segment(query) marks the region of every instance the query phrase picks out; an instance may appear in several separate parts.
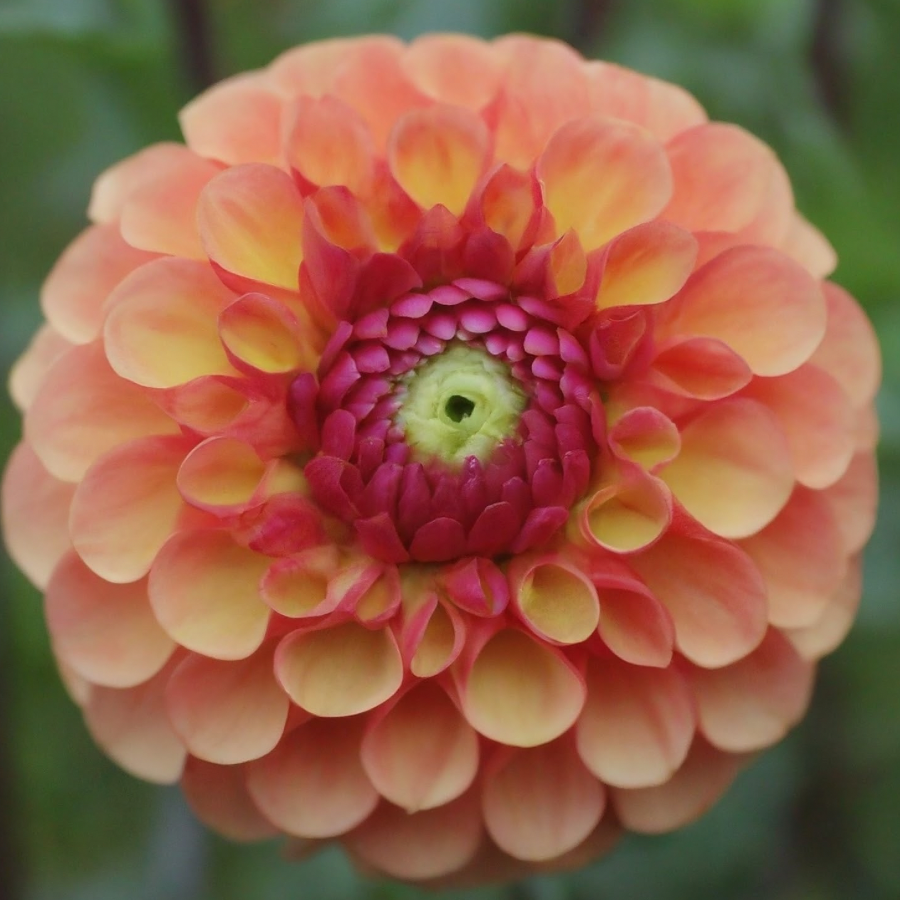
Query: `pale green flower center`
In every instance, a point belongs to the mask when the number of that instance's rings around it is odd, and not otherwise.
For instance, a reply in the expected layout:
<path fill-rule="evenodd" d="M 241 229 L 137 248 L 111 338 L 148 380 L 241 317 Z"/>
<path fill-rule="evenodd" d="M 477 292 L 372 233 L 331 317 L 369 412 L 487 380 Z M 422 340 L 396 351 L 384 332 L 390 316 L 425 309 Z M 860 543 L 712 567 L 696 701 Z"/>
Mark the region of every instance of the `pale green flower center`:
<path fill-rule="evenodd" d="M 471 455 L 485 461 L 502 440 L 513 436 L 526 403 L 526 396 L 506 365 L 480 348 L 456 344 L 420 365 L 406 377 L 406 392 L 395 420 L 404 429 L 413 457 L 423 461 L 437 459 L 458 467 Z"/>

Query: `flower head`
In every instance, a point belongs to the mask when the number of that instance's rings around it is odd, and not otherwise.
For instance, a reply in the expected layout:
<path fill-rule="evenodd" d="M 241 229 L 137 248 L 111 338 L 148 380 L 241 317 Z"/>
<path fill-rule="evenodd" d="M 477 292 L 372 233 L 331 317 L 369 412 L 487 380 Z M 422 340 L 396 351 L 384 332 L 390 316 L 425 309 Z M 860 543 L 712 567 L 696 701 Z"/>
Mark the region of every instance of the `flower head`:
<path fill-rule="evenodd" d="M 665 832 L 695 818 L 723 792 L 748 755 L 777 741 L 804 713 L 817 659 L 841 642 L 859 601 L 859 555 L 872 527 L 875 499 L 873 398 L 879 379 L 877 343 L 858 305 L 826 277 L 836 261 L 827 241 L 795 211 L 788 179 L 771 150 L 738 127 L 713 123 L 682 90 L 535 38 L 424 37 L 408 46 L 382 37 L 316 43 L 210 89 L 181 114 L 187 145 L 157 144 L 103 173 L 93 190 L 90 227 L 62 254 L 41 296 L 47 321 L 13 371 L 12 393 L 25 412 L 25 437 L 8 466 L 3 495 L 7 540 L 16 561 L 46 593 L 46 615 L 58 663 L 96 741 L 124 768 L 151 781 L 180 781 L 199 818 L 237 840 L 287 833 L 304 842 L 339 840 L 365 865 L 403 879 L 485 878 L 577 864 L 605 851 L 620 830 Z"/>

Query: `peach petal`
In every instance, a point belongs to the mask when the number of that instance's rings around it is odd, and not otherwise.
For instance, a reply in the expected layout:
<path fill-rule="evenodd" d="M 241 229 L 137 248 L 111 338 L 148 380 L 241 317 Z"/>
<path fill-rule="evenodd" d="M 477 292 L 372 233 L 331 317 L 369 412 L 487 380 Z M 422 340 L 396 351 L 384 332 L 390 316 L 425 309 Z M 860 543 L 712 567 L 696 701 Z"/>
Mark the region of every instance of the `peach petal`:
<path fill-rule="evenodd" d="M 574 228 L 586 250 L 591 250 L 604 244 L 618 234 L 655 217 L 667 202 L 671 191 L 671 176 L 663 149 L 650 135 L 637 127 L 621 121 L 591 116 L 567 123 L 552 136 L 537 163 L 537 173 L 544 187 L 545 205 L 553 216 L 558 235 Z"/>
<path fill-rule="evenodd" d="M 425 624 L 417 638 L 414 650 L 409 662 L 410 671 L 415 676 L 421 678 L 433 677 L 451 665 L 460 653 L 466 637 L 465 629 L 458 617 L 451 613 L 449 606 L 436 601 L 432 608 L 425 615 Z"/>
<path fill-rule="evenodd" d="M 197 213 L 202 243 L 210 259 L 225 270 L 263 283 L 293 290 L 297 290 L 300 264 L 302 260 L 301 231 L 303 215 L 302 200 L 291 177 L 279 169 L 264 164 L 248 163 L 230 168 L 209 182 L 200 196 Z"/>
<path fill-rule="evenodd" d="M 677 428 L 670 419 L 654 407 L 633 407 L 613 424 L 608 434 L 609 446 L 618 457 L 636 463 L 646 470 L 652 470 L 676 457 L 680 448 L 680 438 Z"/>
<path fill-rule="evenodd" d="M 202 376 L 235 373 L 218 338 L 217 319 L 219 312 L 234 299 L 234 295 L 218 279 L 209 265 L 198 261 L 166 258 L 145 266 L 123 281 L 110 298 L 110 310 L 104 327 L 104 342 L 110 365 L 121 377 L 142 386 L 157 388 L 171 388 Z"/>
<path fill-rule="evenodd" d="M 156 401 L 176 422 L 202 434 L 216 434 L 227 430 L 251 405 L 251 398 L 244 389 L 245 385 L 225 376 L 201 376 L 191 381 L 157 394 Z"/>
<path fill-rule="evenodd" d="M 93 463 L 106 452 L 125 442 L 148 435 L 170 435 L 179 429 L 147 396 L 141 389 L 122 380 L 109 366 L 100 342 L 77 346 L 58 358 L 47 374 L 25 418 L 25 435 L 44 465 L 54 476 L 67 481 L 78 481 Z"/>
<path fill-rule="evenodd" d="M 529 747 L 547 743 L 564 732 L 574 723 L 584 703 L 585 687 L 582 679 L 565 656 L 551 648 L 535 641 L 522 632 L 512 629 L 503 629 L 491 637 L 477 655 L 468 672 L 462 673 L 461 698 L 462 711 L 470 724 L 484 736 L 512 746 Z"/>
<path fill-rule="evenodd" d="M 762 749 L 779 740 L 801 718 L 810 700 L 814 670 L 812 664 L 802 659 L 788 642 L 777 630 L 771 629 L 758 647 L 744 659 L 721 669 L 692 671 L 690 677 L 698 708 L 699 726 L 706 738 L 719 749 L 732 752 L 747 752 Z"/>
<path fill-rule="evenodd" d="M 177 488 L 186 501 L 193 506 L 215 512 L 244 508 L 250 503 L 265 473 L 265 464 L 249 444 L 227 437 L 212 437 L 193 448 L 180 465 L 177 475 Z"/>
<path fill-rule="evenodd" d="M 285 738 L 271 754 L 251 764 L 248 771 L 248 788 L 255 803 L 265 816 L 288 833 L 308 838 L 325 838 L 342 834 L 360 823 L 372 812 L 378 801 L 378 793 L 367 778 L 360 760 L 360 744 L 363 722 L 359 719 L 317 719 L 301 726 Z"/>
<path fill-rule="evenodd" d="M 701 338 L 676 339 L 660 344 L 650 372 L 650 380 L 667 391 L 683 396 L 707 400 L 716 400 L 732 395 L 748 384 L 753 376 L 748 364 L 726 344 L 716 338 Z"/>
<path fill-rule="evenodd" d="M 57 657 L 55 659 L 61 682 L 68 695 L 78 707 L 83 708 L 87 703 L 94 686 L 75 672 Z"/>
<path fill-rule="evenodd" d="M 164 690 L 174 664 L 171 660 L 157 675 L 140 685 L 123 689 L 117 689 L 97 686 L 93 688 L 84 710 L 87 727 L 97 744 L 120 766 L 131 774 L 148 781 L 164 784 L 176 782 L 180 776 L 187 753 L 170 724 L 165 709 Z"/>
<path fill-rule="evenodd" d="M 156 258 L 154 254 L 135 248 L 123 240 L 117 224 L 104 224 L 87 228 L 69 245 L 55 264 L 41 288 L 41 306 L 49 322 L 60 335 L 74 343 L 86 343 L 96 338 L 102 329 L 105 300 L 120 281 L 137 268 Z"/>
<path fill-rule="evenodd" d="M 328 93 L 333 84 L 336 73 L 344 62 L 361 46 L 372 42 L 379 43 L 381 38 L 360 37 L 356 38 L 335 38 L 319 41 L 293 48 L 279 55 L 265 70 L 265 77 L 281 95 L 288 98 L 304 95 L 316 98 Z"/>
<path fill-rule="evenodd" d="M 187 144 L 196 154 L 232 165 L 250 162 L 276 163 L 280 161 L 280 123 L 283 101 L 256 72 L 235 76 L 220 82 L 204 92 L 181 110 L 179 120 Z"/>
<path fill-rule="evenodd" d="M 790 451 L 784 432 L 775 416 L 763 404 L 747 399 L 727 399 L 709 407 L 681 430 L 682 445 L 680 455 L 662 471 L 661 477 L 688 512 L 709 530 L 722 537 L 739 538 L 750 536 L 771 522 L 784 506 L 793 490 L 794 477 Z"/>
<path fill-rule="evenodd" d="M 824 338 L 809 360 L 834 378 L 857 408 L 869 404 L 875 396 L 881 380 L 881 355 L 877 337 L 871 323 L 855 300 L 843 288 L 831 283 L 825 283 L 823 289 L 827 306 L 827 328 Z"/>
<path fill-rule="evenodd" d="M 675 630 L 671 616 L 663 605 L 639 583 L 632 588 L 610 587 L 598 583 L 598 594 L 601 610 L 598 632 L 602 640 L 613 653 L 622 660 L 636 665 L 652 667 L 665 667 L 671 662 L 675 639 Z"/>
<path fill-rule="evenodd" d="M 671 614 L 675 627 L 676 644 L 681 653 L 697 665 L 714 668 L 730 664 L 746 655 L 763 639 L 767 625 L 766 588 L 757 568 L 745 553 L 730 543 L 702 537 L 695 538 L 671 532 L 654 546 L 630 558 L 629 563 Z"/>
<path fill-rule="evenodd" d="M 485 823 L 491 837 L 501 849 L 518 859 L 536 862 L 554 858 L 575 848 L 594 830 L 604 811 L 606 800 L 604 788 L 591 774 L 576 754 L 571 741 L 562 739 L 543 746 L 514 751 L 504 766 L 485 781 L 482 800 Z"/>
<path fill-rule="evenodd" d="M 413 688 L 369 728 L 362 743 L 361 759 L 369 779 L 384 798 L 411 813 L 444 805 L 460 796 L 469 788 L 478 771 L 479 747 L 477 736 L 442 690 L 433 683 L 426 681 Z"/>
<path fill-rule="evenodd" d="M 167 710 L 173 726 L 191 754 L 208 762 L 231 765 L 259 758 L 273 750 L 282 736 L 288 716 L 289 700 L 274 678 L 272 652 L 263 650 L 243 661 L 225 661 L 190 655 L 180 663 L 171 676 L 166 693 Z"/>
<path fill-rule="evenodd" d="M 45 612 L 54 650 L 75 673 L 93 683 L 114 688 L 132 687 L 146 681 L 161 669 L 172 653 L 174 644 L 157 623 L 150 608 L 145 581 L 122 585 L 109 583 L 88 569 L 75 553 L 69 552 L 59 563 L 47 587 L 45 599 Z"/>
<path fill-rule="evenodd" d="M 276 674 L 285 691 L 298 706 L 314 715 L 328 718 L 350 716 L 373 708 L 393 696 L 402 682 L 403 666 L 396 640 L 389 629 L 369 630 L 353 622 L 311 632 L 295 632 L 283 639 L 276 654 L 275 667 Z"/>
<path fill-rule="evenodd" d="M 171 164 L 163 176 L 147 180 L 130 192 L 122 208 L 120 225 L 122 237 L 133 247 L 154 253 L 167 254 L 205 260 L 205 253 L 199 237 L 196 219 L 196 207 L 201 192 L 207 183 L 221 171 L 221 166 L 190 153 L 186 153 Z"/>
<path fill-rule="evenodd" d="M 687 683 L 674 668 L 654 669 L 626 665 L 613 659 L 592 658 L 587 669 L 588 698 L 576 727 L 577 748 L 581 759 L 594 775 L 611 786 L 628 788 L 647 787 L 665 783 L 681 765 L 686 757 L 694 735 L 696 719 L 692 698 Z"/>
<path fill-rule="evenodd" d="M 57 333 L 52 326 L 45 324 L 34 335 L 28 346 L 11 367 L 9 377 L 9 392 L 14 403 L 20 411 L 24 412 L 31 406 L 45 376 L 56 361 L 73 346 L 69 341 Z"/>
<path fill-rule="evenodd" d="M 658 786 L 634 789 L 615 788 L 611 791 L 613 804 L 621 822 L 626 828 L 639 833 L 652 834 L 664 833 L 692 822 L 708 810 L 728 788 L 744 763 L 743 757 L 717 750 L 698 737 L 695 741 L 684 764 L 668 781 Z"/>
<path fill-rule="evenodd" d="M 635 226 L 613 240 L 608 249 L 596 303 L 598 309 L 626 306 L 651 305 L 665 302 L 681 289 L 692 272 L 697 255 L 697 241 L 691 233 L 669 222 L 657 221 Z"/>
<path fill-rule="evenodd" d="M 90 468 L 74 494 L 69 521 L 73 545 L 88 567 L 107 581 L 121 584 L 134 581 L 146 575 L 157 553 L 176 525 L 185 507 L 175 487 L 175 475 L 188 447 L 182 437 L 150 437 L 136 440 L 110 451 Z"/>
<path fill-rule="evenodd" d="M 824 278 L 831 274 L 837 265 L 837 255 L 833 247 L 820 231 L 811 225 L 803 216 L 796 212 L 778 248 L 803 266 L 815 277 Z"/>
<path fill-rule="evenodd" d="M 260 597 L 258 585 L 269 559 L 237 545 L 226 532 L 212 530 L 182 531 L 173 535 L 158 554 L 150 573 L 149 590 L 151 604 L 161 625 L 173 639 L 186 648 L 213 658 L 229 660 L 246 658 L 256 651 L 263 642 L 270 612 Z"/>
<path fill-rule="evenodd" d="M 686 337 L 703 336 L 721 340 L 742 356 L 755 374 L 769 376 L 787 374 L 807 360 L 822 340 L 826 324 L 826 307 L 820 287 L 804 269 L 779 252 L 765 247 L 740 246 L 723 252 L 694 273 L 680 293 L 671 318 L 661 323 L 660 338 L 675 335 Z M 778 329 L 771 328 L 773 321 L 778 323 Z"/>
<path fill-rule="evenodd" d="M 483 830 L 477 799 L 473 791 L 448 804 L 410 814 L 399 808 L 383 802 L 369 819 L 343 840 L 353 857 L 391 877 L 407 880 L 435 879 L 460 869 L 474 857 L 482 840 Z"/>
<path fill-rule="evenodd" d="M 558 644 L 571 644 L 583 642 L 593 633 L 598 624 L 600 612 L 596 589 L 584 572 L 573 565 L 549 557 L 533 560 L 520 558 L 512 560 L 509 570 L 513 605 L 526 625 L 539 636 Z"/>
<path fill-rule="evenodd" d="M 367 125 L 361 116 L 347 104 L 330 95 L 318 99 L 302 96 L 289 108 L 286 119 L 284 145 L 287 162 L 305 181 L 317 186 L 342 185 L 355 195 L 363 195 L 369 191 L 373 182 L 375 146 Z"/>
<path fill-rule="evenodd" d="M 829 504 L 820 494 L 801 487 L 796 489 L 787 505 L 773 522 L 757 534 L 740 542 L 742 549 L 750 555 L 765 580 L 768 589 L 769 621 L 779 627 L 796 628 L 810 625 L 821 616 L 836 585 L 842 580 L 847 563 L 837 522 Z"/>
<path fill-rule="evenodd" d="M 238 841 L 254 841 L 275 836 L 279 830 L 259 812 L 246 787 L 246 769 L 242 766 L 229 765 L 221 766 L 188 756 L 181 780 L 181 788 L 192 811 L 205 824 L 231 840 Z"/>
<path fill-rule="evenodd" d="M 68 527 L 69 510 L 76 486 L 58 480 L 49 474 L 30 446 L 22 441 L 12 452 L 3 474 L 2 495 L 2 529 L 8 553 L 15 563 L 37 587 L 44 588 L 60 558 L 71 546 Z"/>
<path fill-rule="evenodd" d="M 284 305 L 262 294 L 247 294 L 232 303 L 221 312 L 219 318 L 219 333 L 224 347 L 233 358 L 257 371 L 269 374 L 279 374 L 291 372 L 300 368 L 314 368 L 315 362 L 302 337 L 300 324 L 296 316 Z"/>
<path fill-rule="evenodd" d="M 506 238 L 513 249 L 517 249 L 522 243 L 535 218 L 539 199 L 538 186 L 532 176 L 506 165 L 501 165 L 488 179 L 481 196 L 481 207 L 485 222 L 490 229 Z"/>
<path fill-rule="evenodd" d="M 260 588 L 264 601 L 278 613 L 289 618 L 300 618 L 321 616 L 334 611 L 343 599 L 339 590 L 334 590 L 330 583 L 340 578 L 340 572 L 336 571 L 338 567 L 338 554 L 334 548 L 323 549 L 323 553 L 315 550 L 301 555 L 275 561 L 268 569 L 261 582 Z"/>
<path fill-rule="evenodd" d="M 864 452 L 856 454 L 842 477 L 823 492 L 833 510 L 841 535 L 845 552 L 851 555 L 861 550 L 871 536 L 875 523 L 878 499 L 878 475 L 875 457 L 871 453 Z"/>
<path fill-rule="evenodd" d="M 411 111 L 398 120 L 392 130 L 388 142 L 387 157 L 392 175 L 408 195 L 425 210 L 441 204 L 456 216 L 461 214 L 488 160 L 489 149 L 489 133 L 481 119 L 473 113 L 449 105 L 435 104 L 425 109 Z"/>
<path fill-rule="evenodd" d="M 471 109 L 481 109 L 493 98 L 501 85 L 501 69 L 489 46 L 482 41 L 462 34 L 428 34 L 415 39 L 406 50 L 401 61 L 404 70 L 417 89 L 437 101 Z"/>

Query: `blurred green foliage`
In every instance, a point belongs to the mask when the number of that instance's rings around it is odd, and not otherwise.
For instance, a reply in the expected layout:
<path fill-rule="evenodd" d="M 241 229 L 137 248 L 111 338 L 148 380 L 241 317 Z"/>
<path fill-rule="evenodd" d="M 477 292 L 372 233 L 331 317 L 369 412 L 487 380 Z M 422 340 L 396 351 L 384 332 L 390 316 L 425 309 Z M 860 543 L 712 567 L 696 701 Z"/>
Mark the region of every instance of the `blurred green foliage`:
<path fill-rule="evenodd" d="M 627 839 L 613 856 L 580 873 L 538 878 L 517 886 L 445 895 L 477 900 L 594 900 L 598 898 L 766 898 L 770 900 L 892 900 L 900 895 L 900 699 L 898 689 L 900 553 L 900 187 L 900 3 L 890 0 L 456 0 L 207 0 L 213 61 L 218 76 L 258 66 L 292 44 L 340 34 L 382 31 L 410 37 L 427 30 L 460 30 L 487 36 L 518 29 L 550 34 L 574 42 L 585 52 L 676 81 L 694 92 L 714 117 L 738 122 L 771 143 L 792 175 L 799 207 L 828 234 L 842 258 L 836 278 L 857 294 L 876 324 L 884 348 L 882 513 L 867 559 L 867 591 L 858 624 L 845 645 L 824 663 L 811 715 L 786 741 L 751 767 L 722 802 L 697 824 L 669 837 Z M 234 847 L 196 827 L 176 791 L 152 788 L 121 773 L 95 750 L 54 672 L 36 593 L 7 562 L 2 571 L 4 599 L 0 606 L 0 660 L 7 683 L 1 693 L 3 737 L 12 753 L 13 805 L 5 810 L 18 845 L 23 897 L 33 900 L 266 900 L 280 898 L 412 900 L 420 891 L 356 876 L 337 850 L 300 864 L 286 864 L 273 846 Z M 0 0 L 0 364 L 6 370 L 39 322 L 39 282 L 61 250 L 82 226 L 91 182 L 105 166 L 153 141 L 177 138 L 176 110 L 194 93 L 172 3 L 159 0 Z M 6 398 L 0 401 L 0 448 L 5 456 L 18 438 L 18 419 Z"/>

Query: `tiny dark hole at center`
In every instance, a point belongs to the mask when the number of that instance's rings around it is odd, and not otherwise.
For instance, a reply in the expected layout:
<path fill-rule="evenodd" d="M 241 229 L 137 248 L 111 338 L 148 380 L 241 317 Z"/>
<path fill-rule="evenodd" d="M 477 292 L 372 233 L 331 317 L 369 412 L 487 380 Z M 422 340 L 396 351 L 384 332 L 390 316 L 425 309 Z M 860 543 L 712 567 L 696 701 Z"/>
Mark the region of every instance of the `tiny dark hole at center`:
<path fill-rule="evenodd" d="M 468 398 L 460 395 L 452 395 L 447 401 L 445 407 L 445 412 L 450 419 L 455 422 L 460 422 L 464 419 L 472 415 L 476 404 Z"/>

